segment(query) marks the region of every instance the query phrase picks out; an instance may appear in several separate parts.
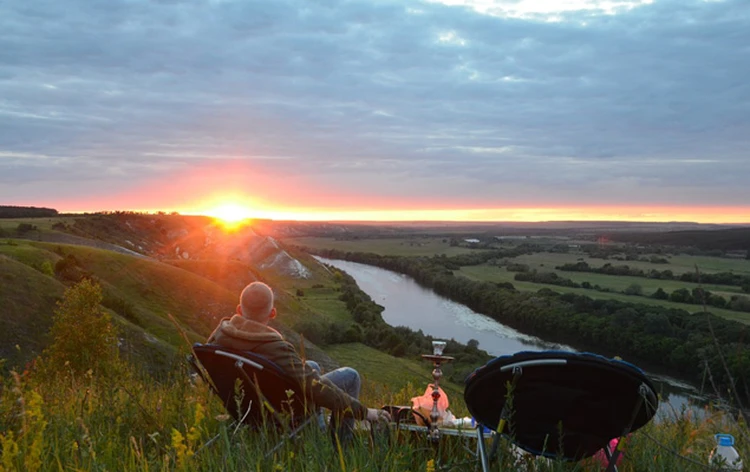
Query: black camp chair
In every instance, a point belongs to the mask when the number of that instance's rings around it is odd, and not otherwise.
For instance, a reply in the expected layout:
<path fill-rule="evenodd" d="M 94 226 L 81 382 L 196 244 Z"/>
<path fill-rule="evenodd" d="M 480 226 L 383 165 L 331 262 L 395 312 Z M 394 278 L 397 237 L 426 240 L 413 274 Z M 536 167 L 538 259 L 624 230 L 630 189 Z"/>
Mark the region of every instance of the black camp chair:
<path fill-rule="evenodd" d="M 315 419 L 313 404 L 305 394 L 301 385 L 266 358 L 251 352 L 231 349 L 216 345 L 194 344 L 193 354 L 189 359 L 194 369 L 212 389 L 222 401 L 227 411 L 238 424 L 244 424 L 254 429 L 271 427 L 286 431 L 286 437 L 266 454 L 270 455 L 278 449 L 285 440 L 295 436 Z"/>
<path fill-rule="evenodd" d="M 610 452 L 608 445 L 613 438 L 621 438 L 647 424 L 656 412 L 658 401 L 654 386 L 641 370 L 629 363 L 592 354 L 550 351 L 546 352 L 522 352 L 496 358 L 473 372 L 466 378 L 464 396 L 467 407 L 478 423 L 498 433 L 488 455 L 483 446 L 482 428 L 478 428 L 482 467 L 486 471 L 497 450 L 500 435 L 507 437 L 517 446 L 531 454 L 571 461 L 577 461 L 591 456 L 603 448 L 609 460 L 608 472 L 615 471 L 620 448 Z"/>

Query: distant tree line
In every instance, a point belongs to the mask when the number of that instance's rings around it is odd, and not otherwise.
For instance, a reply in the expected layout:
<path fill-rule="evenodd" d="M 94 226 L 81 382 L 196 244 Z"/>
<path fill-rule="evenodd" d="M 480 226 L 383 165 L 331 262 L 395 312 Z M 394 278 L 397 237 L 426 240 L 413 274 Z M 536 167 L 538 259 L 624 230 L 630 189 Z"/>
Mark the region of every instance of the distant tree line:
<path fill-rule="evenodd" d="M 15 218 L 38 217 L 53 217 L 58 215 L 58 211 L 54 209 L 41 207 L 15 206 L 8 206 L 0 205 L 0 218 Z"/>
<path fill-rule="evenodd" d="M 683 247 L 694 247 L 704 250 L 743 250 L 750 249 L 750 227 L 715 230 L 694 230 L 653 233 L 642 232 L 636 233 L 614 233 L 608 236 L 610 240 L 632 243 L 654 245 L 669 245 Z"/>
<path fill-rule="evenodd" d="M 617 276 L 628 276 L 696 283 L 735 286 L 742 287 L 744 291 L 750 292 L 750 276 L 743 275 L 730 272 L 706 273 L 687 272 L 679 275 L 674 274 L 671 270 L 653 270 L 647 271 L 626 265 L 614 265 L 607 263 L 600 267 L 593 267 L 583 260 L 575 263 L 569 263 L 555 267 L 556 270 L 576 272 L 586 272 Z"/>
<path fill-rule="evenodd" d="M 611 356 L 618 355 L 630 361 L 661 370 L 699 383 L 708 369 L 719 390 L 736 389 L 746 402 L 750 402 L 750 349 L 747 344 L 747 326 L 707 313 L 690 313 L 685 310 L 610 300 L 595 300 L 589 297 L 570 293 L 560 294 L 548 289 L 542 289 L 537 292 L 519 292 L 507 284 L 474 281 L 467 278 L 454 276 L 452 271 L 446 268 L 446 264 L 456 264 L 454 258 L 385 256 L 367 253 L 354 253 L 335 250 L 314 250 L 323 257 L 348 260 L 377 266 L 413 277 L 419 284 L 516 329 L 551 341 L 570 344 L 581 350 L 589 350 Z"/>
<path fill-rule="evenodd" d="M 555 285 L 576 288 L 581 288 L 581 284 L 575 282 L 568 278 L 560 277 L 556 272 L 539 272 L 535 271 L 527 271 L 517 272 L 514 277 L 514 280 L 521 281 L 526 281 L 535 283 Z"/>
<path fill-rule="evenodd" d="M 704 305 L 736 311 L 750 312 L 750 298 L 738 295 L 734 295 L 728 300 L 722 296 L 713 293 L 700 287 L 696 287 L 692 291 L 685 288 L 676 289 L 670 294 L 660 287 L 652 295 L 646 295 L 639 284 L 631 284 L 620 292 L 626 295 L 637 296 L 649 296 L 654 299 L 698 305 Z M 550 285 L 555 285 L 564 287 L 590 289 L 596 291 L 610 293 L 619 291 L 585 281 L 580 283 L 561 276 L 554 272 L 539 272 L 535 270 L 519 271 L 514 275 L 514 280 Z M 507 269 L 511 271 L 511 265 Z M 513 266 L 517 270 L 519 266 Z"/>
<path fill-rule="evenodd" d="M 734 295 L 728 300 L 721 296 L 699 287 L 689 290 L 685 288 L 676 289 L 670 295 L 660 287 L 649 297 L 656 299 L 699 305 L 705 304 L 709 306 L 744 312 L 750 312 L 750 298 L 738 295 Z M 539 272 L 535 270 L 529 270 L 528 266 L 521 264 L 512 264 L 507 267 L 507 271 L 515 271 L 514 280 L 565 287 L 589 289 L 607 293 L 616 292 L 615 290 L 585 281 L 578 283 L 568 278 L 559 276 L 556 272 Z M 647 296 L 639 284 L 631 284 L 620 292 L 626 295 L 639 296 Z"/>

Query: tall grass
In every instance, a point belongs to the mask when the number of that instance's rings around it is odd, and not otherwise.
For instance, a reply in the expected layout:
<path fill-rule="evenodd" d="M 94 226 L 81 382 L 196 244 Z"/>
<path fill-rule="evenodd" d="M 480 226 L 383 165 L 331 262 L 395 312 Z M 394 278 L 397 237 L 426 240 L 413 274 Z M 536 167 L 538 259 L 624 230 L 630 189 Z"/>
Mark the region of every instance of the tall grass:
<path fill-rule="evenodd" d="M 69 289 L 55 314 L 54 341 L 23 373 L 12 372 L 0 380 L 0 471 L 200 471 L 204 470 L 273 471 L 399 471 L 476 470 L 479 464 L 472 453 L 476 447 L 476 439 L 444 437 L 435 445 L 426 436 L 387 428 L 371 431 L 363 427 L 352 443 L 343 446 L 323 430 L 313 427 L 274 450 L 285 434 L 272 428 L 257 430 L 235 426 L 209 387 L 192 376 L 187 362 L 179 364 L 166 377 L 156 378 L 105 349 L 97 341 L 107 333 L 99 325 L 108 319 L 100 313 L 101 292 L 92 283 L 84 282 Z M 715 432 L 730 433 L 739 439 L 738 449 L 743 457 L 750 460 L 750 443 L 747 425 L 726 414 L 708 409 L 699 417 L 686 408 L 657 424 L 651 423 L 627 439 L 621 471 L 705 471 Z M 601 471 L 601 464 L 591 459 L 576 463 L 542 460 L 520 454 L 504 439 L 492 471 Z M 404 404 L 423 391 L 408 383 L 400 390 L 365 378 L 362 402 L 368 405 Z M 454 412 L 461 414 L 460 398 L 454 398 Z M 398 365 L 382 367 L 404 374 Z M 85 351 L 95 356 L 99 363 L 83 355 Z M 70 329 L 55 329 L 59 322 Z M 57 344 L 58 337 L 71 342 Z"/>
<path fill-rule="evenodd" d="M 282 437 L 282 432 L 253 430 L 234 427 L 220 403 L 204 383 L 192 380 L 186 367 L 159 381 L 138 373 L 134 366 L 124 365 L 116 378 L 97 378 L 91 373 L 41 377 L 37 368 L 5 377 L 0 385 L 0 471 L 78 470 L 187 471 L 209 470 L 306 471 L 393 471 L 474 470 L 479 466 L 471 452 L 476 447 L 475 440 L 444 437 L 437 446 L 421 435 L 385 429 L 373 433 L 363 429 L 347 447 L 341 448 L 327 433 L 315 427 L 305 430 L 298 439 L 287 441 L 270 457 L 265 456 Z M 725 415 L 706 410 L 706 417 L 698 417 L 686 409 L 657 424 L 652 423 L 628 438 L 620 471 L 675 471 L 704 470 L 715 432 L 730 432 L 739 440 L 738 449 L 743 457 L 750 459 L 746 428 Z M 571 463 L 534 459 L 529 456 L 518 457 L 504 439 L 492 470 L 583 471 L 600 470 L 601 466 L 593 460 Z M 369 404 L 388 403 L 406 397 L 410 392 L 389 393 L 386 386 L 364 392 L 364 401 Z M 217 435 L 219 439 L 204 447 L 210 438 Z"/>

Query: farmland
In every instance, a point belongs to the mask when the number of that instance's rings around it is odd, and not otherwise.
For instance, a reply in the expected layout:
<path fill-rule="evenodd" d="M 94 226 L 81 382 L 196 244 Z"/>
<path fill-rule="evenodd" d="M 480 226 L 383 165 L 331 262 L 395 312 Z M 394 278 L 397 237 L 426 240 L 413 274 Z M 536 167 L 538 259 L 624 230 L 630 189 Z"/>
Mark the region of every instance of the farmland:
<path fill-rule="evenodd" d="M 652 296 L 660 287 L 667 294 L 682 289 L 692 292 L 699 287 L 728 301 L 735 297 L 748 297 L 740 286 L 712 284 L 702 284 L 677 280 L 583 272 L 562 271 L 555 268 L 566 264 L 573 264 L 583 261 L 595 268 L 608 264 L 615 266 L 626 265 L 633 269 L 639 269 L 647 273 L 652 270 L 671 271 L 676 277 L 688 273 L 712 274 L 729 272 L 750 277 L 750 260 L 744 259 L 685 254 L 680 252 L 652 254 L 643 251 L 638 258 L 626 259 L 625 253 L 636 246 L 622 245 L 613 246 L 622 250 L 622 255 L 608 246 L 612 258 L 593 257 L 577 244 L 573 244 L 563 252 L 550 252 L 556 244 L 559 249 L 559 239 L 537 239 L 531 250 L 524 254 L 490 261 L 477 265 L 462 266 L 453 273 L 473 280 L 500 283 L 511 283 L 517 290 L 531 292 L 546 288 L 559 293 L 572 293 L 598 299 L 606 299 L 681 309 L 691 312 L 703 311 L 699 304 L 683 303 L 667 299 L 659 299 Z M 520 246 L 521 241 L 504 241 L 481 245 L 466 242 L 469 237 L 445 238 L 425 235 L 420 237 L 338 239 L 322 237 L 289 239 L 288 243 L 315 249 L 333 249 L 352 252 L 364 252 L 390 256 L 417 257 L 451 256 L 493 250 L 511 250 Z M 507 269 L 510 264 L 526 266 L 528 271 L 543 273 L 554 273 L 579 285 L 584 284 L 597 289 L 572 287 L 525 281 L 515 280 L 515 272 Z M 750 313 L 712 306 L 709 311 L 724 318 L 750 324 Z M 623 293 L 631 287 L 637 287 L 638 295 Z M 649 262 L 652 257 L 660 263 Z"/>

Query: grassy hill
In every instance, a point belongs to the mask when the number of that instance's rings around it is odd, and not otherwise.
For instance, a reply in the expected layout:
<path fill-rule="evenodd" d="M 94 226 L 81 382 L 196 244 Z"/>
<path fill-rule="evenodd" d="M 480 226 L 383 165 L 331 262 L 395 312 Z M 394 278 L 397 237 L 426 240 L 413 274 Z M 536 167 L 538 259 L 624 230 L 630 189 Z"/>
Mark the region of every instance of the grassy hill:
<path fill-rule="evenodd" d="M 29 361 L 41 352 L 46 340 L 46 333 L 52 323 L 52 315 L 56 306 L 56 301 L 62 296 L 65 286 L 53 277 L 44 274 L 25 264 L 5 255 L 0 255 L 0 321 L 0 358 L 8 359 L 11 364 L 19 365 Z M 3 252 L 4 247 L 0 245 L 0 254 Z"/>
<path fill-rule="evenodd" d="M 40 351 L 56 305 L 66 287 L 82 276 L 94 278 L 102 287 L 104 298 L 103 305 L 113 313 L 118 323 L 126 327 L 125 331 L 141 331 L 141 338 L 150 339 L 152 344 L 158 344 L 157 340 L 171 346 L 179 346 L 184 342 L 169 316 L 173 316 L 183 328 L 191 341 L 203 341 L 220 319 L 234 312 L 239 287 L 256 279 L 250 270 L 240 270 L 237 264 L 227 264 L 236 270 L 228 273 L 207 262 L 179 261 L 177 266 L 146 258 L 140 258 L 95 248 L 72 245 L 44 243 L 24 240 L 9 240 L 0 245 L 0 276 L 4 282 L 0 288 L 0 303 L 3 307 L 0 322 L 4 328 L 0 335 L 3 356 L 10 359 L 12 353 L 20 361 L 27 361 Z M 206 274 L 219 274 L 228 282 L 230 276 L 235 275 L 228 287 L 179 267 L 181 265 Z M 55 274 L 53 268 L 63 260 L 71 261 L 64 272 Z M 13 353 L 17 343 L 26 354 L 19 356 Z"/>

